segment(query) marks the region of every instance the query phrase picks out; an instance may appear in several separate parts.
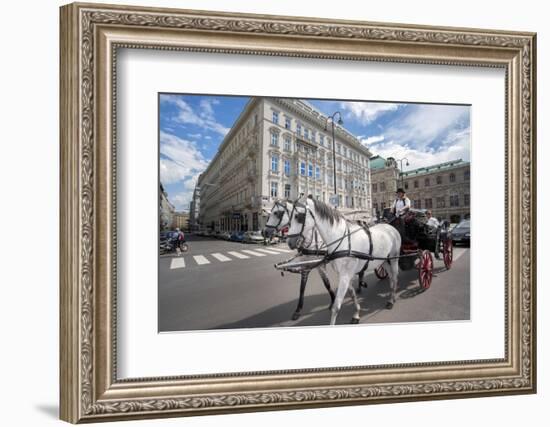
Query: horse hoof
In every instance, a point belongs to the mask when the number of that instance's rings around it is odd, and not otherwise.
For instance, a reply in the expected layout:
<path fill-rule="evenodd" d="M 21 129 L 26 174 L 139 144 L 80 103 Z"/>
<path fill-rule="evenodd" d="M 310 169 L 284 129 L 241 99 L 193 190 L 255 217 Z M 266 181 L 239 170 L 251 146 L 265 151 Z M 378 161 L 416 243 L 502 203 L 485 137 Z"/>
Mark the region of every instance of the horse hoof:
<path fill-rule="evenodd" d="M 350 324 L 357 324 L 359 323 L 359 319 L 353 318 L 352 317 Z"/>
<path fill-rule="evenodd" d="M 292 320 L 296 320 L 300 317 L 300 313 L 299 312 L 295 312 L 292 316 Z"/>
<path fill-rule="evenodd" d="M 394 304 L 391 302 L 387 302 L 386 305 L 386 309 L 390 310 L 393 308 Z"/>

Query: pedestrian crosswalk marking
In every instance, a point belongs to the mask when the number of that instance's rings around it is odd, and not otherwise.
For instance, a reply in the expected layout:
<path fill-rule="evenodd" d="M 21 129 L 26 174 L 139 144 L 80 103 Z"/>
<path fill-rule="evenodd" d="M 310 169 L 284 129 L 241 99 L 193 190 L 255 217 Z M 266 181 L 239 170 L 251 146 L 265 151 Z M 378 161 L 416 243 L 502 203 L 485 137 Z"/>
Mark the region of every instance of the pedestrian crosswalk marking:
<path fill-rule="evenodd" d="M 235 251 L 229 251 L 228 253 L 233 256 L 240 259 L 247 259 L 250 257 L 248 256 Z"/>
<path fill-rule="evenodd" d="M 287 249 L 276 247 L 271 247 L 273 248 L 269 248 L 276 251 L 283 252 L 287 253 L 294 252 L 293 250 Z"/>
<path fill-rule="evenodd" d="M 267 249 L 257 248 L 259 249 L 255 249 L 258 251 L 269 254 L 277 254 L 278 256 L 279 252 L 273 250 Z"/>
<path fill-rule="evenodd" d="M 212 253 L 211 255 L 215 258 L 222 262 L 232 261 L 230 260 L 232 259 L 220 253 Z"/>
<path fill-rule="evenodd" d="M 250 250 L 242 250 L 242 252 L 259 257 L 261 257 L 265 256 L 265 254 L 258 252 Z"/>
<path fill-rule="evenodd" d="M 209 264 L 210 262 L 207 258 L 202 255 L 195 255 L 197 256 L 193 256 L 193 257 L 198 265 Z"/>
<path fill-rule="evenodd" d="M 183 257 L 176 257 L 171 259 L 170 269 L 175 269 L 184 268 L 185 266 L 185 261 Z"/>

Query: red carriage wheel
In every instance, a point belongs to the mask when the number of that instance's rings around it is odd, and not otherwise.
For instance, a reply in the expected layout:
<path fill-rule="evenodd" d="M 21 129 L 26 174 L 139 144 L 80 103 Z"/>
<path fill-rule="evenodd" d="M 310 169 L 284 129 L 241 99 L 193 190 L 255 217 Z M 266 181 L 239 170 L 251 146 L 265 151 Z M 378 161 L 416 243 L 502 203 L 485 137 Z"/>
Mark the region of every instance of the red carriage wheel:
<path fill-rule="evenodd" d="M 448 238 L 444 240 L 443 245 L 443 260 L 446 268 L 449 269 L 451 268 L 453 259 L 453 248 L 452 239 Z"/>
<path fill-rule="evenodd" d="M 388 274 L 386 270 L 383 265 L 380 265 L 379 267 L 375 269 L 375 275 L 376 275 L 378 279 L 382 280 L 388 277 Z"/>
<path fill-rule="evenodd" d="M 419 280 L 420 286 L 424 289 L 428 289 L 431 285 L 432 280 L 433 276 L 433 258 L 431 252 L 427 250 L 423 250 L 420 254 L 418 265 L 419 275 Z"/>

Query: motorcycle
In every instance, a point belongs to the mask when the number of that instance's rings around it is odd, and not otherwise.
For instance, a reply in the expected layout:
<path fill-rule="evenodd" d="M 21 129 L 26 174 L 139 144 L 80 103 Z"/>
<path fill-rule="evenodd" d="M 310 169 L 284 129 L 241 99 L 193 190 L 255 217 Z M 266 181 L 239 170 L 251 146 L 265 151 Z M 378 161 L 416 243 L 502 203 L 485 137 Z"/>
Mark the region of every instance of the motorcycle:
<path fill-rule="evenodd" d="M 165 239 L 160 241 L 160 253 L 165 254 L 175 252 L 178 256 L 188 251 L 189 247 L 186 242 L 182 242 L 176 239 Z"/>

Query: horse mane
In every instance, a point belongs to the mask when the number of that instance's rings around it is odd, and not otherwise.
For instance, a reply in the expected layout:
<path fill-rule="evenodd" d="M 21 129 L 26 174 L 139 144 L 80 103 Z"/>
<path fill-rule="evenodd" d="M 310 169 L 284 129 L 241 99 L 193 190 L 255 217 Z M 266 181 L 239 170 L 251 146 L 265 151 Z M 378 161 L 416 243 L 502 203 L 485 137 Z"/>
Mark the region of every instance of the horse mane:
<path fill-rule="evenodd" d="M 345 218 L 342 213 L 338 211 L 329 205 L 325 203 L 315 199 L 309 199 L 313 202 L 316 212 L 320 218 L 328 221 L 332 225 L 340 220 Z"/>

